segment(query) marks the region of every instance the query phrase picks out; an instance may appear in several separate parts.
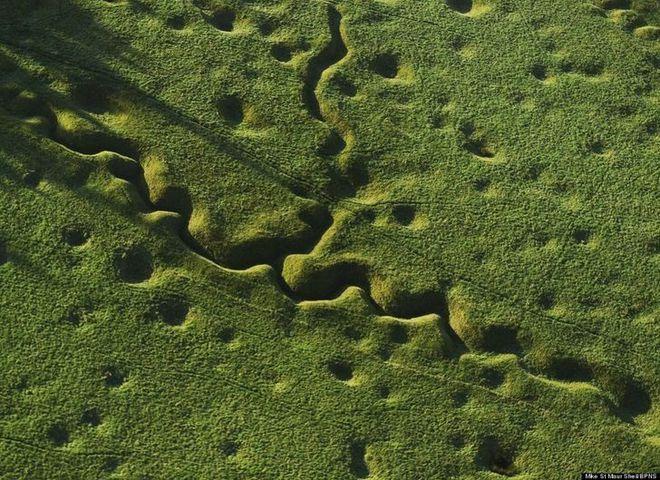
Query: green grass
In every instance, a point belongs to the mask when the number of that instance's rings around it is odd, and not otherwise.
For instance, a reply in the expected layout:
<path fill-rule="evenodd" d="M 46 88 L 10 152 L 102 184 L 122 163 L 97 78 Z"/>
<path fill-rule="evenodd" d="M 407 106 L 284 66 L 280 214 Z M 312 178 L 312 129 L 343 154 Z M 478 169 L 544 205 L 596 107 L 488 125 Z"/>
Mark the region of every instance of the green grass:
<path fill-rule="evenodd" d="M 499 479 L 573 479 L 584 471 L 657 471 L 660 467 L 660 339 L 658 298 L 660 277 L 659 125 L 659 7 L 653 0 L 306 0 L 115 0 L 9 0 L 0 7 L 0 249 L 0 479 Z"/>

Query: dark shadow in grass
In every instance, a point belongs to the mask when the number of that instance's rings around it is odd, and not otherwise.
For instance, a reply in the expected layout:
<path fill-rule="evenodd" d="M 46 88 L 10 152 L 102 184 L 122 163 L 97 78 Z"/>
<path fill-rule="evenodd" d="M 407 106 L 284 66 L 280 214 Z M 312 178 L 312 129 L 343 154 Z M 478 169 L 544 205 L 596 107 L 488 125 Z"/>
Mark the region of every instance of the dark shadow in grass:
<path fill-rule="evenodd" d="M 472 0 L 445 0 L 448 7 L 462 14 L 468 13 L 472 10 L 473 4 Z"/>
<path fill-rule="evenodd" d="M 341 360 L 334 360 L 328 363 L 328 369 L 332 375 L 336 378 L 341 381 L 346 381 L 350 380 L 353 376 L 353 369 L 349 363 Z"/>
<path fill-rule="evenodd" d="M 219 113 L 230 125 L 235 126 L 241 123 L 244 117 L 243 104 L 241 100 L 236 95 L 229 95 L 231 96 L 224 97 L 218 100 L 217 105 Z"/>
<path fill-rule="evenodd" d="M 5 0 L 2 11 L 4 20 L 0 22 L 0 42 L 13 46 L 29 48 L 42 48 L 46 51 L 52 51 L 53 46 L 57 47 L 58 54 L 74 59 L 84 58 L 86 63 L 93 69 L 108 69 L 107 58 L 119 59 L 134 68 L 143 69 L 147 62 L 141 62 L 135 50 L 119 36 L 112 33 L 99 24 L 90 10 L 86 10 L 73 0 L 55 0 L 51 1 L 31 0 Z M 131 15 L 139 15 L 141 11 L 137 3 L 129 2 L 123 11 Z M 95 38 L 92 43 L 89 38 Z"/>
<path fill-rule="evenodd" d="M 631 379 L 622 382 L 620 389 L 617 393 L 617 404 L 614 409 L 614 413 L 625 422 L 633 423 L 637 416 L 647 413 L 652 408 L 652 402 L 648 393 L 641 383 Z"/>
<path fill-rule="evenodd" d="M 60 447 L 64 445 L 69 442 L 69 434 L 65 426 L 60 424 L 58 424 L 50 427 L 47 433 L 49 439 L 55 446 Z"/>
<path fill-rule="evenodd" d="M 369 469 L 365 459 L 366 451 L 366 444 L 362 441 L 355 441 L 351 443 L 350 450 L 350 471 L 353 476 L 361 479 L 369 477 Z"/>
<path fill-rule="evenodd" d="M 510 353 L 519 355 L 522 351 L 522 348 L 517 338 L 518 331 L 514 328 L 506 326 L 494 325 L 486 328 L 483 333 L 483 337 L 480 346 L 485 351 L 496 353 Z"/>
<path fill-rule="evenodd" d="M 484 468 L 500 475 L 510 477 L 517 474 L 517 470 L 514 465 L 514 452 L 512 448 L 504 446 L 500 441 L 493 437 L 486 437 L 480 443 L 476 458 L 476 463 Z"/>
<path fill-rule="evenodd" d="M 235 336 L 235 331 L 233 328 L 229 327 L 224 327 L 226 328 L 221 329 L 219 333 L 218 334 L 218 339 L 223 343 L 228 343 L 234 340 Z"/>
<path fill-rule="evenodd" d="M 151 276 L 153 272 L 153 266 L 151 254 L 146 248 L 141 245 L 133 245 L 122 248 L 115 253 L 115 268 L 120 279 L 128 283 L 139 283 L 148 280 Z"/>
<path fill-rule="evenodd" d="M 166 20 L 166 24 L 171 28 L 174 30 L 183 30 L 186 26 L 186 18 L 180 15 L 176 15 L 171 17 L 170 17 Z"/>
<path fill-rule="evenodd" d="M 221 8 L 216 10 L 210 15 L 206 18 L 209 24 L 221 31 L 227 32 L 231 32 L 234 28 L 234 24 L 236 17 L 236 13 L 232 10 L 228 8 Z"/>
<path fill-rule="evenodd" d="M 276 44 L 271 47 L 271 55 L 277 60 L 284 63 L 290 61 L 292 57 L 292 53 L 290 48 L 286 45 L 282 44 Z"/>
<path fill-rule="evenodd" d="M 545 369 L 545 374 L 550 377 L 561 381 L 572 382 L 588 382 L 592 381 L 594 376 L 592 368 L 585 360 L 576 358 L 564 357 L 555 357 L 550 359 Z"/>
<path fill-rule="evenodd" d="M 102 369 L 102 376 L 107 387 L 114 388 L 121 386 L 125 380 L 125 373 L 115 366 L 108 366 Z"/>
<path fill-rule="evenodd" d="M 96 408 L 90 408 L 83 413 L 81 417 L 80 422 L 82 425 L 86 425 L 94 427 L 98 426 L 101 422 L 101 418 L 99 410 Z"/>
<path fill-rule="evenodd" d="M 224 456 L 230 457 L 235 456 L 238 452 L 239 448 L 239 444 L 237 442 L 233 441 L 226 441 L 221 444 L 220 449 L 220 450 Z"/>
<path fill-rule="evenodd" d="M 353 82 L 343 77 L 335 77 L 334 82 L 340 92 L 344 95 L 350 97 L 354 97 L 357 93 L 357 88 Z"/>
<path fill-rule="evenodd" d="M 86 231 L 83 226 L 77 225 L 69 225 L 63 229 L 62 236 L 64 242 L 70 246 L 80 246 L 86 243 L 89 237 L 88 233 Z"/>
<path fill-rule="evenodd" d="M 541 64 L 534 64 L 531 69 L 531 73 L 537 80 L 542 81 L 546 79 L 547 77 L 547 70 L 545 66 Z"/>
<path fill-rule="evenodd" d="M 394 218 L 397 223 L 403 226 L 407 226 L 411 224 L 415 217 L 416 213 L 415 207 L 411 205 L 406 205 L 403 204 L 394 206 L 392 214 Z"/>
<path fill-rule="evenodd" d="M 378 55 L 371 61 L 370 66 L 375 73 L 385 78 L 394 78 L 397 76 L 399 67 L 399 61 L 396 55 L 389 53 L 383 53 Z"/>
<path fill-rule="evenodd" d="M 189 306 L 187 301 L 182 296 L 168 293 L 163 295 L 159 293 L 153 301 L 153 313 L 157 319 L 170 326 L 178 326 L 183 324 L 189 311 Z"/>

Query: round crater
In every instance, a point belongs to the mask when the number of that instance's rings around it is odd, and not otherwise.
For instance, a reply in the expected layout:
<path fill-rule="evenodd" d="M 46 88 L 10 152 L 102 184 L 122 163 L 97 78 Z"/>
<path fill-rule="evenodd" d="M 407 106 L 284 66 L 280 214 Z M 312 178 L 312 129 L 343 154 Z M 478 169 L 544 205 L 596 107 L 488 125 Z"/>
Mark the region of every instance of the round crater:
<path fill-rule="evenodd" d="M 42 178 L 40 173 L 34 170 L 31 170 L 23 175 L 22 179 L 26 186 L 32 188 L 36 188 L 39 184 Z"/>
<path fill-rule="evenodd" d="M 142 246 L 138 245 L 134 245 L 120 250 L 115 254 L 115 267 L 118 277 L 125 282 L 130 283 L 138 283 L 146 281 L 151 277 L 153 270 L 152 258 L 150 252 Z"/>
<path fill-rule="evenodd" d="M 585 245 L 589 242 L 591 235 L 591 234 L 588 230 L 584 229 L 576 229 L 572 234 L 572 238 L 574 242 L 578 244 Z"/>
<path fill-rule="evenodd" d="M 346 96 L 350 97 L 354 97 L 357 93 L 357 88 L 354 83 L 347 79 L 343 77 L 336 77 L 333 81 L 337 88 L 338 88 L 339 92 Z"/>
<path fill-rule="evenodd" d="M 386 346 L 381 346 L 377 351 L 376 353 L 380 359 L 381 358 L 384 361 L 388 361 L 392 357 L 392 353 L 390 349 Z"/>
<path fill-rule="evenodd" d="M 396 205 L 393 209 L 392 213 L 393 217 L 397 223 L 403 226 L 407 226 L 411 224 L 414 219 L 416 214 L 415 207 L 411 205 L 405 205 Z"/>
<path fill-rule="evenodd" d="M 259 24 L 258 28 L 261 35 L 265 36 L 269 36 L 275 32 L 276 29 L 277 31 L 278 26 L 275 22 L 270 19 L 267 19 L 263 21 L 263 22 Z"/>
<path fill-rule="evenodd" d="M 233 328 L 227 327 L 222 329 L 221 329 L 219 333 L 218 334 L 218 339 L 223 343 L 229 343 L 233 341 L 235 337 L 235 331 Z"/>
<path fill-rule="evenodd" d="M 290 61 L 292 57 L 292 53 L 291 48 L 286 45 L 282 44 L 276 44 L 271 47 L 271 54 L 274 58 L 280 62 L 286 63 L 286 62 Z"/>
<path fill-rule="evenodd" d="M 514 464 L 514 452 L 513 448 L 506 446 L 498 440 L 492 437 L 487 437 L 481 440 L 477 453 L 476 463 L 484 468 L 500 475 L 510 477 L 518 474 Z"/>
<path fill-rule="evenodd" d="M 617 403 L 615 412 L 624 422 L 633 423 L 636 417 L 642 415 L 650 411 L 652 407 L 652 401 L 649 394 L 642 384 L 631 378 L 623 380 L 617 393 Z"/>
<path fill-rule="evenodd" d="M 166 25 L 170 28 L 178 31 L 182 30 L 186 27 L 187 23 L 186 18 L 182 15 L 174 15 L 166 19 Z"/>
<path fill-rule="evenodd" d="M 119 458 L 115 457 L 111 457 L 107 459 L 106 459 L 103 464 L 103 470 L 108 473 L 113 472 L 118 469 L 120 465 L 120 461 Z"/>
<path fill-rule="evenodd" d="M 229 457 L 235 456 L 238 452 L 239 448 L 239 444 L 237 442 L 233 441 L 226 441 L 221 444 L 220 449 L 221 453 L 226 456 Z"/>
<path fill-rule="evenodd" d="M 64 445 L 69 442 L 69 433 L 65 426 L 61 424 L 57 424 L 50 427 L 47 432 L 47 435 L 49 439 L 56 447 L 60 447 Z"/>
<path fill-rule="evenodd" d="M 347 381 L 353 378 L 353 369 L 351 365 L 347 362 L 339 360 L 333 360 L 328 365 L 328 369 L 333 376 L 337 379 L 341 381 Z"/>
<path fill-rule="evenodd" d="M 65 227 L 62 232 L 62 237 L 65 243 L 73 247 L 80 246 L 84 244 L 88 241 L 89 235 L 83 227 L 79 225 L 71 225 Z"/>
<path fill-rule="evenodd" d="M 534 65 L 533 65 L 530 71 L 533 77 L 540 81 L 546 80 L 547 76 L 547 69 L 544 65 L 540 64 L 536 64 Z"/>
<path fill-rule="evenodd" d="M 235 95 L 230 95 L 217 100 L 217 106 L 218 112 L 225 121 L 232 126 L 236 126 L 242 122 L 244 117 L 243 103 L 239 97 Z"/>
<path fill-rule="evenodd" d="M 605 145 L 601 140 L 594 140 L 589 143 L 588 147 L 589 151 L 597 155 L 602 155 L 604 154 L 606 150 Z"/>
<path fill-rule="evenodd" d="M 89 308 L 83 306 L 71 308 L 66 314 L 63 319 L 65 322 L 75 327 L 79 326 L 85 321 L 87 316 L 91 313 Z"/>
<path fill-rule="evenodd" d="M 543 292 L 539 298 L 539 306 L 544 310 L 549 310 L 553 308 L 555 301 L 554 295 L 552 293 L 548 292 Z"/>
<path fill-rule="evenodd" d="M 110 388 L 116 388 L 120 386 L 124 383 L 125 379 L 125 373 L 115 366 L 108 366 L 102 370 L 102 377 L 106 386 Z"/>
<path fill-rule="evenodd" d="M 446 0 L 446 5 L 451 9 L 457 12 L 462 14 L 466 14 L 470 12 L 473 8 L 473 4 L 472 0 Z"/>
<path fill-rule="evenodd" d="M 86 425 L 94 427 L 98 426 L 101 422 L 101 418 L 99 410 L 96 408 L 91 408 L 82 413 L 80 421 L 80 425 Z"/>
<path fill-rule="evenodd" d="M 483 192 L 488 188 L 490 184 L 490 180 L 486 178 L 482 178 L 475 180 L 473 184 L 474 189 L 478 192 Z"/>
<path fill-rule="evenodd" d="M 226 32 L 230 32 L 234 30 L 234 23 L 236 19 L 236 13 L 232 10 L 228 8 L 220 8 L 212 13 L 207 19 L 208 23 L 217 29 Z"/>
<path fill-rule="evenodd" d="M 389 53 L 381 53 L 374 58 L 370 63 L 370 67 L 373 72 L 385 78 L 394 78 L 397 76 L 399 68 L 399 60 L 396 55 Z"/>
<path fill-rule="evenodd" d="M 185 299 L 177 295 L 167 295 L 162 298 L 158 299 L 154 307 L 157 318 L 165 324 L 173 327 L 183 325 L 189 311 L 189 305 Z"/>

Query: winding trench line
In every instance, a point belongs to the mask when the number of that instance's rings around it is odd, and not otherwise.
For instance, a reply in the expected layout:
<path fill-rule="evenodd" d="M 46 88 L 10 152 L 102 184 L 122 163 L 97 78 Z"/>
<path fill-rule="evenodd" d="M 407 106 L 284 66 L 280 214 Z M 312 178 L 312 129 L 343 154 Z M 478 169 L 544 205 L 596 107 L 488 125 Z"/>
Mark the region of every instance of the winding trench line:
<path fill-rule="evenodd" d="M 5 39 L 0 39 L 6 44 L 23 51 L 36 54 L 70 67 L 112 80 L 113 79 L 151 103 L 163 110 L 170 113 L 181 120 L 202 130 L 206 136 L 214 137 L 215 141 L 224 140 L 224 136 L 220 135 L 214 130 L 183 112 L 164 103 L 158 99 L 109 72 L 82 66 L 70 60 L 39 49 L 27 48 Z M 518 305 L 505 295 L 461 275 L 454 275 L 455 280 L 472 286 L 494 298 L 501 300 L 534 317 L 554 323 L 559 323 L 590 335 L 596 338 L 602 338 L 626 348 L 631 348 L 637 358 L 644 358 L 645 351 L 640 351 L 636 345 L 629 344 L 621 339 L 593 331 L 570 321 L 558 319 Z M 273 269 L 279 287 L 285 292 L 290 292 L 286 296 L 298 304 L 300 300 L 291 290 L 281 276 L 277 269 Z M 214 266 L 226 269 L 219 264 L 206 252 L 201 252 L 196 246 L 188 244 L 182 237 L 182 240 L 190 250 Z M 230 144 L 234 142 L 222 142 L 223 146 L 227 148 L 229 153 L 249 154 L 245 147 L 239 144 L 235 146 Z M 354 211 L 354 207 L 362 207 L 371 205 L 346 199 L 338 206 L 349 211 Z M 291 179 L 295 182 L 300 181 L 277 169 L 274 165 L 262 164 Z M 409 249 L 414 255 L 422 257 L 421 260 L 426 261 L 416 249 Z M 327 201 L 334 200 L 330 197 L 326 197 Z"/>
<path fill-rule="evenodd" d="M 238 154 L 241 158 L 245 157 L 254 158 L 246 147 L 232 139 L 227 138 L 193 117 L 163 102 L 147 92 L 130 84 L 121 78 L 108 71 L 81 65 L 71 60 L 41 49 L 26 46 L 5 38 L 0 38 L 3 43 L 16 49 L 41 56 L 69 67 L 94 74 L 117 82 L 151 102 L 161 109 L 202 130 L 205 136 L 214 138 L 214 141 L 223 140 L 222 145 L 232 153 Z M 526 312 L 533 316 L 556 322 L 556 319 L 518 305 L 505 295 L 490 289 L 463 276 L 457 275 L 456 280 L 476 287 L 480 290 L 488 293 L 497 298 L 502 299 Z M 628 348 L 632 347 L 637 357 L 640 353 L 635 345 L 630 345 L 622 340 L 595 332 L 568 321 L 558 321 L 561 323 L 599 338 L 603 338 L 612 341 Z M 275 166 L 254 160 L 250 165 L 270 168 L 288 180 L 301 185 L 311 185 L 303 179 L 294 177 Z M 380 201 L 378 205 L 372 205 L 349 199 L 342 199 L 340 207 L 352 211 L 352 207 L 379 206 L 386 203 Z M 216 266 L 221 267 L 209 254 L 199 250 L 194 244 L 190 244 L 182 238 L 183 242 L 195 253 Z M 325 200 L 331 202 L 339 200 L 318 190 L 311 186 L 311 190 Z M 279 286 L 285 291 L 290 289 L 277 270 L 273 269 L 277 274 Z M 316 0 L 329 6 L 330 10 L 334 10 L 335 3 L 327 0 Z M 296 295 L 291 292 L 287 296 L 297 302 Z M 411 202 L 390 202 L 394 204 L 407 204 Z M 383 13 L 388 14 L 380 9 L 371 9 Z M 340 21 L 342 17 L 336 12 Z M 420 252 L 413 251 L 417 256 Z M 419 204 L 426 202 L 413 202 Z M 151 202 L 145 202 L 148 206 Z"/>
<path fill-rule="evenodd" d="M 309 61 L 303 84 L 302 97 L 303 103 L 307 108 L 311 117 L 329 125 L 331 129 L 324 143 L 319 148 L 317 152 L 324 157 L 331 157 L 346 154 L 347 142 L 346 138 L 349 134 L 347 125 L 340 125 L 339 121 L 326 113 L 326 109 L 319 100 L 318 91 L 319 84 L 325 73 L 334 66 L 341 62 L 348 54 L 348 49 L 342 35 L 341 29 L 342 25 L 342 16 L 334 5 L 327 4 L 327 18 L 330 40 L 322 50 Z M 353 189 L 349 187 L 346 191 L 351 193 L 342 195 L 335 201 L 352 200 L 354 193 Z M 343 175 L 339 174 L 343 184 L 346 180 Z"/>
<path fill-rule="evenodd" d="M 318 120 L 325 121 L 316 94 L 316 90 L 324 71 L 343 59 L 347 52 L 339 31 L 341 16 L 334 8 L 329 7 L 329 23 L 331 27 L 332 40 L 314 60 L 314 65 L 310 64 L 309 70 L 310 74 L 309 81 L 305 86 L 306 103 L 310 110 L 310 114 Z M 217 267 L 225 269 L 213 257 L 210 253 L 199 244 L 189 232 L 188 225 L 190 218 L 190 209 L 186 208 L 179 211 L 167 210 L 180 216 L 182 220 L 182 227 L 178 233 L 179 238 L 188 249 Z M 139 194 L 142 201 L 152 211 L 164 211 L 149 200 L 149 190 L 141 164 L 131 157 L 127 157 L 134 161 L 137 169 L 129 174 L 122 174 L 118 172 L 112 172 L 115 176 L 131 183 Z M 280 269 L 270 264 L 276 274 L 276 280 L 283 293 L 293 301 L 298 303 L 302 300 L 291 290 L 281 274 Z M 468 388 L 478 388 L 488 393 L 509 401 L 509 399 L 484 388 L 465 382 L 461 382 L 450 379 L 443 379 L 448 382 L 464 384 Z M 556 412 L 534 405 L 530 402 L 513 399 L 514 403 L 524 404 L 554 416 Z M 112 456 L 119 457 L 128 455 L 127 453 L 97 452 L 92 452 L 86 455 Z M 33 448 L 40 448 L 17 439 L 3 437 L 2 440 L 19 444 L 28 445 Z M 52 139 L 66 149 L 77 153 L 81 153 L 70 147 L 60 139 Z M 368 298 L 374 305 L 378 306 L 367 290 Z M 410 373 L 420 375 L 429 375 L 429 373 L 415 371 Z M 396 368 L 410 369 L 403 365 L 394 365 Z M 337 60 L 328 63 L 328 58 Z M 343 54 L 337 57 L 337 52 L 341 53 L 343 48 Z M 93 155 L 96 153 L 82 153 L 86 155 Z M 565 322 L 575 328 L 575 324 Z M 180 375 L 185 372 L 175 372 Z M 337 40 L 340 46 L 338 51 Z"/>
<path fill-rule="evenodd" d="M 328 4 L 327 8 L 328 20 L 328 24 L 331 38 L 328 44 L 314 57 L 309 62 L 306 76 L 303 88 L 303 100 L 309 111 L 310 115 L 314 118 L 322 121 L 326 121 L 319 102 L 316 91 L 324 72 L 339 62 L 348 54 L 348 50 L 345 44 L 340 31 L 342 16 L 333 5 Z"/>

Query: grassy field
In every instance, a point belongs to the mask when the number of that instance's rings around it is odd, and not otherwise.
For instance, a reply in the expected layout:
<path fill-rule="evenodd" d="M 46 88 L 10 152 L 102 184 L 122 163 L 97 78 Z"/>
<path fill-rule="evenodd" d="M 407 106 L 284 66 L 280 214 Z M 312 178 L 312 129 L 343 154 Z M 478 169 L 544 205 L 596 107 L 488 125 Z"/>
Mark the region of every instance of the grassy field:
<path fill-rule="evenodd" d="M 576 479 L 584 471 L 647 472 L 660 470 L 660 4 L 651 0 L 4 0 L 0 2 L 0 353 L 0 479 L 330 479 L 419 480 Z"/>

